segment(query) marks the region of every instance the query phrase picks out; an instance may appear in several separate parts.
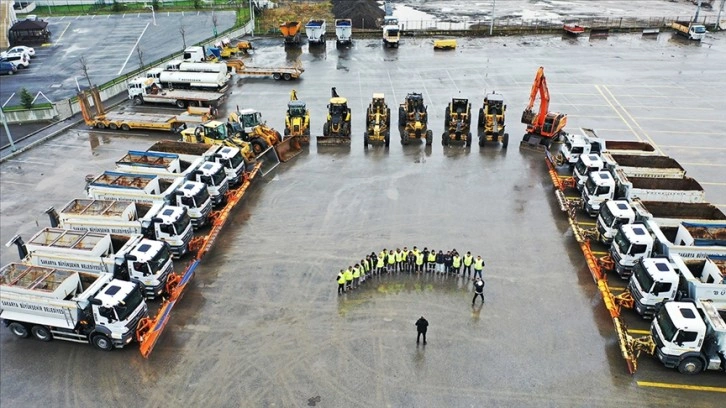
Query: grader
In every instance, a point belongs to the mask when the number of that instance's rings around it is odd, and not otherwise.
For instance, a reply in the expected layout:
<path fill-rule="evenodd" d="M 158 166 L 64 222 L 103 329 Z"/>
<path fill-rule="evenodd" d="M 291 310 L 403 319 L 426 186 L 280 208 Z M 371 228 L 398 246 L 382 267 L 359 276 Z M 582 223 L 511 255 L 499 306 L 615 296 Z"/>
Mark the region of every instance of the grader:
<path fill-rule="evenodd" d="M 411 139 L 425 139 L 427 147 L 431 145 L 433 140 L 433 134 L 427 125 L 428 120 L 427 107 L 424 103 L 422 94 L 418 93 L 408 93 L 404 101 L 399 107 L 399 128 L 401 135 L 401 141 L 403 145 L 408 145 Z"/>
<path fill-rule="evenodd" d="M 445 113 L 444 128 L 445 129 L 442 135 L 442 146 L 448 146 L 451 144 L 465 144 L 468 148 L 472 144 L 472 135 L 470 130 L 471 126 L 471 104 L 468 99 L 454 98 L 448 105 Z"/>
<path fill-rule="evenodd" d="M 478 123 L 479 143 L 479 147 L 484 147 L 486 142 L 491 141 L 502 143 L 502 148 L 506 149 L 508 145 L 509 135 L 505 131 L 506 103 L 505 105 L 503 95 L 493 92 L 485 96 L 483 103 L 483 107 L 479 109 Z"/>
<path fill-rule="evenodd" d="M 390 142 L 390 109 L 385 102 L 384 94 L 380 93 L 374 93 L 371 102 L 367 108 L 366 121 L 366 130 L 364 133 L 364 147 L 367 148 L 369 144 L 374 145 L 378 145 L 382 144 L 389 148 Z"/>

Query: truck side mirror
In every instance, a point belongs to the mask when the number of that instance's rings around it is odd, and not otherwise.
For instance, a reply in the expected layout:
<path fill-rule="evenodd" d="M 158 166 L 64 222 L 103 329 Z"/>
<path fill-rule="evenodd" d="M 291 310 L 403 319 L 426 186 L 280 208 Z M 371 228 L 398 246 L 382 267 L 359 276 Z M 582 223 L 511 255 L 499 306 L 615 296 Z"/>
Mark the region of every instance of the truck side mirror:
<path fill-rule="evenodd" d="M 103 304 L 102 303 L 101 300 L 94 298 L 92 298 L 89 300 L 90 304 L 99 306 Z"/>

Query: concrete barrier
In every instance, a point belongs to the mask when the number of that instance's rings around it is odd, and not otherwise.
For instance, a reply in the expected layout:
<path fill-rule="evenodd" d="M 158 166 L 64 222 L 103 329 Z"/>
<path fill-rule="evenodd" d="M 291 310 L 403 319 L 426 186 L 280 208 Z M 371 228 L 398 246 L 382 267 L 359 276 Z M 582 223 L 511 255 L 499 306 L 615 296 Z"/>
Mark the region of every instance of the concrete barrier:
<path fill-rule="evenodd" d="M 11 124 L 30 123 L 37 122 L 48 122 L 58 118 L 58 112 L 54 106 L 46 108 L 12 111 L 4 111 L 8 123 Z"/>

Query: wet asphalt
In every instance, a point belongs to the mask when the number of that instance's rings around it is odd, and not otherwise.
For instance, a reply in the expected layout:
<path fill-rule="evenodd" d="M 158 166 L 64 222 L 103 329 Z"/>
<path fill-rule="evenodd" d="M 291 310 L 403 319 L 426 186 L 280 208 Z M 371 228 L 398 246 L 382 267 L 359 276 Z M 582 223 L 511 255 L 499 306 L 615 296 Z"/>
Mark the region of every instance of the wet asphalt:
<path fill-rule="evenodd" d="M 517 149 L 524 128 L 519 122 L 537 66 L 545 66 L 553 109 L 568 113 L 570 132 L 585 126 L 598 129 L 605 138 L 651 141 L 682 164 L 705 187 L 710 203 L 726 205 L 726 182 L 720 160 L 726 147 L 722 136 L 724 102 L 716 89 L 724 86 L 724 37 L 711 37 L 701 46 L 670 38 L 666 33 L 654 40 L 626 34 L 596 41 L 550 37 L 462 39 L 456 52 L 433 52 L 430 39 L 406 39 L 398 50 L 386 50 L 375 40 L 359 40 L 351 50 L 337 50 L 330 41 L 325 49 L 286 52 L 275 40 L 264 40 L 249 64 L 264 65 L 301 61 L 307 70 L 299 82 L 276 82 L 271 79 L 242 79 L 234 86 L 226 108 L 257 107 L 271 125 L 281 130 L 289 91 L 293 88 L 312 110 L 313 134 L 322 133 L 323 116 L 331 85 L 348 100 L 353 112 L 353 139 L 350 148 L 313 146 L 255 183 L 204 260 L 150 358 L 145 361 L 134 347 L 105 354 L 83 344 L 15 339 L 6 328 L 0 329 L 0 392 L 4 406 L 94 406 L 100 403 L 131 407 L 183 406 L 256 407 L 449 407 L 718 406 L 723 394 L 693 390 L 650 388 L 642 384 L 657 383 L 723 387 L 723 375 L 709 373 L 687 378 L 644 355 L 637 375 L 630 376 L 620 355 L 612 324 L 555 197 L 542 155 Z M 83 176 L 107 169 L 129 149 L 140 149 L 171 135 L 96 131 L 81 126 L 0 165 L 0 237 L 5 243 L 16 233 L 29 237 L 48 223 L 42 211 L 83 195 Z M 431 275 L 389 274 L 367 281 L 361 288 L 342 296 L 336 295 L 336 272 L 374 250 L 416 246 L 480 254 L 486 260 L 484 305 L 471 308 L 472 284 L 463 278 Z M 486 91 L 503 92 L 508 105 L 509 146 L 441 147 L 444 107 L 452 97 L 468 97 L 477 110 Z M 364 111 L 373 92 L 383 92 L 394 113 L 407 92 L 422 92 L 429 109 L 435 144 L 400 146 L 395 130 L 390 148 L 363 148 Z M 414 322 L 422 315 L 429 320 L 428 345 L 416 346 Z M 15 248 L 2 248 L 2 264 L 17 260 Z"/>

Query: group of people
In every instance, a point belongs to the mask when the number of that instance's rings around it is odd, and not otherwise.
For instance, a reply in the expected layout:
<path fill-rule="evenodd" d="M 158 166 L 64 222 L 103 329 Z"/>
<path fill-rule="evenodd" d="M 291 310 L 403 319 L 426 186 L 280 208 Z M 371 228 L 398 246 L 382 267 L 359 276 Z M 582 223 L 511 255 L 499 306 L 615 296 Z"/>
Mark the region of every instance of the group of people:
<path fill-rule="evenodd" d="M 462 257 L 455 249 L 447 251 L 424 248 L 420 250 L 415 246 L 410 250 L 406 247 L 388 250 L 384 249 L 377 254 L 373 251 L 358 263 L 351 265 L 346 269 L 341 269 L 336 278 L 339 295 L 359 287 L 369 277 L 386 273 L 406 272 L 411 273 L 429 273 L 459 275 L 463 277 L 471 276 L 473 267 L 473 278 L 483 280 L 482 272 L 485 264 L 480 255 L 475 257 L 468 251 Z"/>

